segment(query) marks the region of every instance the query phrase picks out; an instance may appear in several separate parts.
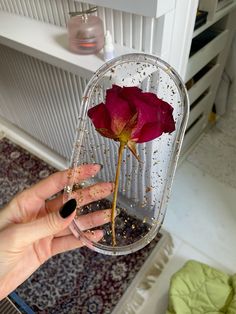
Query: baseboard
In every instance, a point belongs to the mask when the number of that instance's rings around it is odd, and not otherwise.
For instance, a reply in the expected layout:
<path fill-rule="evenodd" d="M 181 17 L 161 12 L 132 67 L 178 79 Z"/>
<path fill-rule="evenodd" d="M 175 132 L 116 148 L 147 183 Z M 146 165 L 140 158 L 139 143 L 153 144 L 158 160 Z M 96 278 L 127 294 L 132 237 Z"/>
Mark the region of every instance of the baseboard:
<path fill-rule="evenodd" d="M 44 145 L 33 137 L 28 134 L 23 130 L 1 117 L 0 118 L 0 131 L 2 136 L 5 136 L 15 143 L 19 145 L 46 162 L 57 169 L 62 170 L 68 167 L 68 161 L 57 153 L 51 149 Z"/>

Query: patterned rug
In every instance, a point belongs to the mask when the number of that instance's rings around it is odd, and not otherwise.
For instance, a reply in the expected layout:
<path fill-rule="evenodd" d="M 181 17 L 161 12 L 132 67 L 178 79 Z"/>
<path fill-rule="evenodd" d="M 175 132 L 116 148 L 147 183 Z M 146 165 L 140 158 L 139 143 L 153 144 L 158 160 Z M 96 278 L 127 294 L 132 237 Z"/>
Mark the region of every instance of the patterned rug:
<path fill-rule="evenodd" d="M 33 309 L 35 313 L 46 314 L 86 314 L 90 313 L 99 314 L 111 313 L 114 308 L 119 301 L 142 266 L 156 246 L 162 236 L 160 233 L 150 244 L 143 249 L 130 255 L 113 257 L 96 253 L 86 248 L 79 249 L 55 256 L 47 262 L 16 290 L 17 294 Z M 7 139 L 3 137 L 0 141 L 0 207 L 7 203 L 16 193 L 33 184 L 56 170 L 41 160 Z"/>

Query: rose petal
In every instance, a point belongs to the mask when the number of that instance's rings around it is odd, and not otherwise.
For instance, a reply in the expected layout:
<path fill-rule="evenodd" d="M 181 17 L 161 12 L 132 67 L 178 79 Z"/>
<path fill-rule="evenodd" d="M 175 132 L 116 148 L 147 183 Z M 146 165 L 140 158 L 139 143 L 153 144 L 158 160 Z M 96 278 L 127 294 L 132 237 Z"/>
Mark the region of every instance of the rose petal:
<path fill-rule="evenodd" d="M 123 87 L 121 91 L 120 90 L 120 95 L 121 93 L 122 97 L 128 100 L 132 98 L 134 96 L 140 96 L 141 93 L 142 95 L 142 90 L 139 88 L 135 86 L 130 86 L 132 87 Z"/>
<path fill-rule="evenodd" d="M 107 90 L 105 104 L 102 103 L 89 110 L 88 114 L 98 132 L 104 136 L 128 143 L 130 142 L 130 149 L 135 155 L 135 145 L 131 144 L 135 142 L 141 143 L 149 141 L 160 136 L 163 133 L 170 133 L 175 130 L 175 124 L 172 113 L 173 113 L 173 108 L 166 102 L 158 98 L 155 93 L 143 92 L 139 87 L 121 87 L 117 85 L 113 85 L 112 88 Z"/>
<path fill-rule="evenodd" d="M 154 122 L 158 120 L 158 113 L 159 109 L 158 106 L 153 106 L 148 103 L 147 103 L 141 99 L 141 97 L 135 99 L 135 97 L 133 97 L 133 105 L 135 105 L 138 114 L 137 123 L 132 133 L 132 138 L 134 138 L 139 137 L 139 133 L 140 133 L 143 127 L 146 123 L 150 123 Z"/>
<path fill-rule="evenodd" d="M 96 131 L 102 135 L 102 136 L 112 139 L 117 139 L 117 136 L 112 132 L 111 131 L 111 130 L 103 128 L 96 128 Z"/>
<path fill-rule="evenodd" d="M 100 104 L 95 106 L 88 110 L 88 115 L 91 119 L 97 131 L 102 135 L 109 138 L 115 138 L 115 136 L 111 129 L 110 124 L 111 126 L 111 119 L 108 111 L 103 103 Z"/>
<path fill-rule="evenodd" d="M 162 135 L 163 133 L 162 127 L 160 123 L 158 126 L 158 124 L 154 122 L 155 123 L 149 123 L 145 124 L 139 133 L 139 136 L 137 141 L 135 142 L 140 143 L 147 142 L 152 140 Z"/>
<path fill-rule="evenodd" d="M 161 106 L 162 110 L 160 120 L 161 118 L 162 124 L 163 132 L 168 133 L 170 133 L 174 131 L 175 129 L 175 124 L 173 116 L 173 107 L 171 107 L 168 103 L 164 103 L 164 101 Z"/>
<path fill-rule="evenodd" d="M 111 122 L 111 118 L 107 109 L 104 103 L 101 103 L 97 105 L 88 110 L 88 115 L 91 119 L 96 129 L 97 128 L 103 128 L 110 129 Z"/>
<path fill-rule="evenodd" d="M 130 120 L 134 113 L 132 109 L 127 101 L 121 97 L 120 92 L 122 89 L 115 85 L 114 84 L 112 89 L 107 90 L 106 99 L 106 105 L 107 111 L 108 111 L 111 118 L 111 129 L 113 133 L 117 135 L 121 134 L 122 131 L 126 125 L 129 120 Z"/>
<path fill-rule="evenodd" d="M 156 137 L 160 136 L 164 132 L 171 132 L 175 130 L 175 125 L 172 114 L 173 108 L 166 102 L 158 98 L 155 94 L 149 93 L 143 93 L 140 98 L 140 99 L 135 101 L 135 104 L 138 111 L 138 122 L 135 128 L 132 133 L 132 138 L 138 138 L 143 137 L 144 127 L 147 124 L 154 123 L 159 130 L 163 130 L 161 134 L 158 130 Z M 146 130 L 146 131 L 150 128 L 147 128 Z"/>

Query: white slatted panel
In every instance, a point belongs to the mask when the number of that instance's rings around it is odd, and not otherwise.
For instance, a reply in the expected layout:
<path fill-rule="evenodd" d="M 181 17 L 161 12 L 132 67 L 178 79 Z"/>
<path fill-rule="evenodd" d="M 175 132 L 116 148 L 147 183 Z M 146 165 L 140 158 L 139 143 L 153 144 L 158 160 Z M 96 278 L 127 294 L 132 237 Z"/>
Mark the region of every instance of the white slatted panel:
<path fill-rule="evenodd" d="M 104 28 L 110 30 L 114 40 L 116 43 L 145 52 L 160 55 L 162 52 L 161 46 L 162 40 L 162 35 L 159 29 L 162 30 L 162 28 L 164 17 L 157 19 L 123 12 L 107 8 L 99 7 L 97 15 L 104 21 Z M 85 3 L 75 2 L 72 0 L 15 0 L 0 0 L 0 10 L 2 10 L 14 13 L 60 26 L 66 27 L 69 17 L 69 11 L 79 11 L 87 9 L 93 6 Z M 166 35 L 166 41 L 170 41 L 171 31 Z"/>
<path fill-rule="evenodd" d="M 0 45 L 0 67 L 1 71 L 0 80 L 0 95 L 1 93 L 0 113 L 3 117 L 23 129 L 37 139 L 54 150 L 62 156 L 69 158 L 71 154 L 77 120 L 79 113 L 80 100 L 84 89 L 87 83 L 84 79 L 28 56 L 6 47 Z"/>
<path fill-rule="evenodd" d="M 51 148 L 64 157 L 69 158 L 72 150 L 73 138 L 79 106 L 83 91 L 86 85 L 86 81 L 82 78 L 3 46 L 0 46 L 0 115 L 30 134 L 43 143 Z M 137 15 L 101 7 L 98 7 L 97 15 L 101 17 L 104 22 L 105 28 L 110 30 L 116 43 L 148 53 L 158 54 L 162 54 L 163 50 L 160 43 L 162 42 L 162 29 L 164 21 L 164 17 L 157 19 Z M 72 0 L 0 0 L 0 10 L 6 11 L 60 26 L 66 27 L 69 17 L 69 11 L 79 11 L 87 9 L 92 6 L 85 3 L 76 2 Z M 166 41 L 170 40 L 166 37 Z"/>

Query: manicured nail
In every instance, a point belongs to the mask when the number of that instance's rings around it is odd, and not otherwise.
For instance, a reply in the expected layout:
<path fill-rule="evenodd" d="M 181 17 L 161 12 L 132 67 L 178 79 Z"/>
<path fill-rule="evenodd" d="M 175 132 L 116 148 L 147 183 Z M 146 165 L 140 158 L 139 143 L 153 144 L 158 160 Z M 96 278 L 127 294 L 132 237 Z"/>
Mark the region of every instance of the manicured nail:
<path fill-rule="evenodd" d="M 59 212 L 61 217 L 65 219 L 66 218 L 75 211 L 77 204 L 75 199 L 71 199 L 65 203 L 62 207 Z"/>
<path fill-rule="evenodd" d="M 115 183 L 112 181 L 108 182 L 111 184 L 111 192 L 113 192 L 115 187 Z"/>
<path fill-rule="evenodd" d="M 115 215 L 118 216 L 120 214 L 121 210 L 120 208 L 116 208 L 115 211 Z"/>

